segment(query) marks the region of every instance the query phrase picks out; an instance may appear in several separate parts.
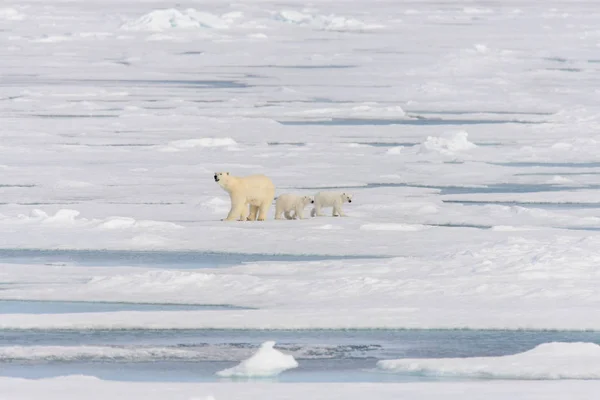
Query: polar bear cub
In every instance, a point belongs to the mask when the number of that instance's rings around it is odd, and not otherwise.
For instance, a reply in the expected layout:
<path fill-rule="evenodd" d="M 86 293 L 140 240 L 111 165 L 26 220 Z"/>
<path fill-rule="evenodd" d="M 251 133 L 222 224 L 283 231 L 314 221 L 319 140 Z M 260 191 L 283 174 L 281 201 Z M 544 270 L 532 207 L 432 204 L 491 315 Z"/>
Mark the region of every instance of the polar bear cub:
<path fill-rule="evenodd" d="M 352 201 L 352 195 L 350 194 L 338 192 L 318 192 L 314 197 L 314 207 L 311 212 L 311 216 L 325 216 L 321 212 L 321 208 L 333 207 L 332 216 L 346 216 L 342 210 L 342 205 L 344 202 L 351 203 Z"/>
<path fill-rule="evenodd" d="M 303 212 L 304 214 L 304 208 L 309 204 L 314 203 L 314 199 L 310 196 L 301 196 L 293 194 L 284 194 L 277 197 L 276 204 L 275 219 L 279 220 L 282 219 L 282 215 L 283 213 L 286 219 L 304 219 Z M 290 215 L 293 211 L 294 215 Z"/>
<path fill-rule="evenodd" d="M 214 179 L 225 191 L 229 193 L 231 201 L 231 208 L 228 215 L 225 219 L 227 221 L 237 220 L 244 221 L 244 220 L 253 221 L 257 220 L 262 221 L 266 220 L 267 213 L 274 199 L 275 193 L 275 187 L 271 179 L 264 175 L 253 175 L 242 177 L 237 177 L 229 174 L 229 172 L 215 172 Z"/>

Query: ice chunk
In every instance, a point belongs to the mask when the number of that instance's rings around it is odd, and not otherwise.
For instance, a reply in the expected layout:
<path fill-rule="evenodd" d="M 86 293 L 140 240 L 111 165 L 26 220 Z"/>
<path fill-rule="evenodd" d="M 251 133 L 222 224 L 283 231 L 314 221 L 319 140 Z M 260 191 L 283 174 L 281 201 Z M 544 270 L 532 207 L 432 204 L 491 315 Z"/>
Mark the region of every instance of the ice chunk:
<path fill-rule="evenodd" d="M 436 152 L 449 155 L 458 152 L 470 150 L 477 147 L 476 145 L 468 140 L 468 133 L 465 131 L 460 131 L 455 133 L 446 135 L 441 137 L 435 137 L 429 136 L 424 143 L 422 143 L 419 149 L 421 153 Z"/>
<path fill-rule="evenodd" d="M 0 20 L 12 20 L 14 21 L 19 20 L 23 20 L 25 16 L 14 8 L 1 8 L 0 11 Z"/>
<path fill-rule="evenodd" d="M 263 343 L 255 354 L 234 367 L 217 372 L 217 375 L 223 377 L 268 377 L 275 376 L 286 370 L 298 367 L 298 363 L 293 356 L 284 354 L 273 348 L 275 341 L 268 341 Z"/>
<path fill-rule="evenodd" d="M 194 9 L 188 9 L 183 12 L 172 8 L 170 9 L 155 10 L 135 20 L 127 22 L 121 26 L 121 29 L 133 31 L 152 31 L 157 32 L 174 29 L 194 29 L 203 28 L 226 29 L 232 21 L 240 16 L 239 14 L 230 13 L 223 18 L 213 14 L 198 11 Z"/>
<path fill-rule="evenodd" d="M 567 343 L 553 342 L 539 345 L 531 350 L 513 355 L 497 357 L 450 358 L 434 359 L 414 359 L 382 360 L 377 363 L 378 368 L 388 371 L 404 373 L 408 372 L 431 376 L 442 376 L 480 378 L 515 379 L 543 379 L 547 380 L 564 379 L 600 379 L 600 346 L 594 343 Z"/>
<path fill-rule="evenodd" d="M 293 10 L 286 10 L 278 12 L 274 15 L 274 19 L 284 22 L 313 28 L 319 30 L 342 31 L 358 31 L 382 28 L 384 26 L 377 24 L 368 24 L 357 19 L 334 15 L 312 15 Z"/>

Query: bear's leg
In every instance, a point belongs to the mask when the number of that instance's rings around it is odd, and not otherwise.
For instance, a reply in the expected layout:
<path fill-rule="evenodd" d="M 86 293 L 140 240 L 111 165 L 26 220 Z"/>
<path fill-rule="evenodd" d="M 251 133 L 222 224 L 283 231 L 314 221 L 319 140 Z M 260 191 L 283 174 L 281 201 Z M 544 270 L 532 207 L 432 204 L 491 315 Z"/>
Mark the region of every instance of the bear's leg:
<path fill-rule="evenodd" d="M 248 221 L 256 221 L 257 216 L 259 208 L 258 207 L 258 206 L 251 205 L 249 206 L 250 212 L 247 218 Z"/>
<path fill-rule="evenodd" d="M 235 199 L 231 198 L 231 208 L 229 214 L 225 220 L 228 221 L 241 220 L 245 220 L 246 215 L 248 210 L 247 204 L 244 199 Z"/>
<path fill-rule="evenodd" d="M 342 211 L 341 203 L 337 202 L 336 202 L 333 207 L 332 216 L 339 216 L 341 217 L 346 216 Z"/>
<path fill-rule="evenodd" d="M 323 214 L 321 212 L 321 205 L 315 202 L 315 205 L 311 213 L 311 216 L 323 216 Z"/>
<path fill-rule="evenodd" d="M 284 215 L 286 219 L 290 220 L 295 218 L 291 215 L 291 211 L 285 211 Z"/>
<path fill-rule="evenodd" d="M 226 219 L 224 220 L 228 221 L 232 221 L 239 220 L 241 221 L 244 220 L 244 217 L 246 214 L 245 206 L 243 205 L 241 206 L 237 205 L 233 207 L 232 207 Z"/>
<path fill-rule="evenodd" d="M 257 219 L 259 221 L 265 221 L 269 209 L 272 201 L 272 199 L 269 201 L 263 202 L 259 207 L 259 215 Z"/>
<path fill-rule="evenodd" d="M 283 209 L 279 206 L 276 205 L 275 215 L 275 219 L 278 220 L 284 219 L 282 217 Z"/>
<path fill-rule="evenodd" d="M 295 210 L 295 214 L 294 218 L 297 219 L 305 219 L 303 214 L 304 212 L 304 210 L 302 206 L 297 206 Z"/>

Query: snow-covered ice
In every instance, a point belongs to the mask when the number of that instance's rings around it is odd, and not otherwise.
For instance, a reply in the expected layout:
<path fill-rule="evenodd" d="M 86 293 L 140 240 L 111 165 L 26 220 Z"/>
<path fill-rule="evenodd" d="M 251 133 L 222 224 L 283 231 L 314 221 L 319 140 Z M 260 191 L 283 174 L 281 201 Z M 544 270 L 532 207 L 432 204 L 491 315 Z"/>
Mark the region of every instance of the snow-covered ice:
<path fill-rule="evenodd" d="M 117 311 L 56 314 L 0 313 L 0 329 L 247 329 L 434 328 L 599 330 L 600 172 L 599 8 L 594 2 L 552 1 L 469 2 L 321 1 L 316 2 L 256 0 L 240 3 L 200 2 L 195 3 L 5 0 L 0 11 L 0 300 L 75 301 L 239 306 L 243 309 Z M 349 191 L 356 200 L 343 209 L 349 217 L 224 224 L 230 201 L 211 177 L 216 170 L 239 175 L 261 173 L 272 177 L 279 194 L 289 192 L 312 195 L 321 190 Z M 10 379 L 0 385 L 13 398 L 27 398 L 61 385 L 60 380 L 45 380 L 30 384 Z M 559 398 L 561 393 L 592 393 L 594 383 L 561 383 L 555 386 L 523 385 L 523 393 Z M 96 256 L 117 251 L 172 252 L 159 263 L 104 262 Z M 334 391 L 339 397 L 397 396 L 397 389 L 351 388 Z M 123 388 L 85 378 L 64 378 L 74 393 L 94 384 L 117 392 Z M 108 350 L 100 349 L 36 348 L 41 358 Z M 406 387 L 407 396 L 437 397 L 451 386 Z M 212 393 L 181 387 L 184 397 L 232 397 L 231 385 Z M 515 397 L 518 385 L 493 383 L 480 393 Z M 97 255 L 86 261 L 63 252 L 59 258 L 35 251 L 57 249 Z M 330 393 L 307 385 L 292 397 L 317 398 Z M 566 347 L 543 347 L 550 357 L 567 353 Z M 435 369 L 445 367 L 438 359 L 421 362 Z M 185 252 L 193 261 L 182 264 L 176 260 Z M 572 366 L 587 372 L 574 353 Z M 143 397 L 144 386 L 131 396 Z M 27 349 L 3 349 L 14 354 Z"/>
<path fill-rule="evenodd" d="M 257 383 L 202 384 L 178 383 L 106 382 L 90 376 L 73 376 L 36 380 L 30 380 L 14 378 L 0 378 L 0 396 L 16 400 L 34 399 L 54 394 L 65 400 L 86 398 L 92 400 L 111 398 L 116 399 L 143 400 L 162 400 L 166 397 L 190 400 L 205 400 L 261 398 L 283 398 L 293 400 L 313 399 L 318 400 L 344 399 L 372 397 L 385 400 L 401 398 L 427 400 L 437 400 L 441 398 L 452 400 L 464 399 L 466 392 L 470 398 L 478 400 L 529 399 L 553 399 L 576 398 L 582 400 L 592 400 L 596 398 L 600 383 L 592 381 L 522 382 L 494 382 L 490 383 L 472 382 L 465 383 L 405 384 L 383 384 L 329 383 L 272 385 Z"/>
<path fill-rule="evenodd" d="M 405 372 L 437 376 L 508 379 L 523 379 L 544 380 L 567 379 L 600 379 L 600 346 L 593 343 L 544 343 L 533 349 L 519 354 L 500 357 L 483 357 L 432 359 L 419 359 L 383 360 L 377 363 L 378 367 L 383 370 L 393 372 Z"/>
<path fill-rule="evenodd" d="M 298 363 L 291 354 L 285 354 L 274 348 L 275 341 L 268 341 L 261 344 L 260 348 L 252 356 L 233 367 L 216 372 L 218 376 L 227 378 L 270 377 L 275 376 L 287 370 L 299 367 Z"/>

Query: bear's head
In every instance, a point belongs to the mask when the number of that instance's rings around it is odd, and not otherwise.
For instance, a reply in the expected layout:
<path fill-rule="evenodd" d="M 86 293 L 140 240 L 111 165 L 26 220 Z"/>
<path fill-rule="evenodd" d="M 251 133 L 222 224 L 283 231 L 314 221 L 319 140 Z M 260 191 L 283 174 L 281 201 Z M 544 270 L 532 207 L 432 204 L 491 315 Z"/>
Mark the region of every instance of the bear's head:
<path fill-rule="evenodd" d="M 346 202 L 351 203 L 352 201 L 352 194 L 342 193 L 342 202 Z"/>
<path fill-rule="evenodd" d="M 312 196 L 303 196 L 302 199 L 302 204 L 305 206 L 309 204 L 314 204 L 314 197 Z"/>
<path fill-rule="evenodd" d="M 221 187 L 226 188 L 227 184 L 230 180 L 231 176 L 229 172 L 217 172 L 215 173 L 214 174 L 214 179 Z"/>

